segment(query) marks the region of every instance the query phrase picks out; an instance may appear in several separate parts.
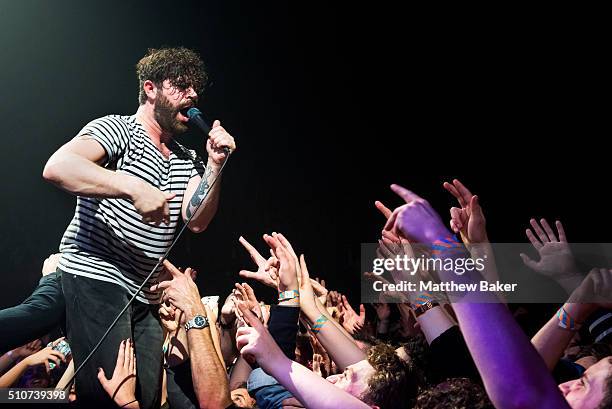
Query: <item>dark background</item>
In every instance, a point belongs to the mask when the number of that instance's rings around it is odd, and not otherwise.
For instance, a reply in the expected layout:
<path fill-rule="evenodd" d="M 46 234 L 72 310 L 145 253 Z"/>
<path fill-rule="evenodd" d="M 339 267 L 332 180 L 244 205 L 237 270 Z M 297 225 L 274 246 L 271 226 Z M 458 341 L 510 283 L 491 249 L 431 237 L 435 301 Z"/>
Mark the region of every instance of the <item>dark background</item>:
<path fill-rule="evenodd" d="M 149 47 L 184 45 L 201 52 L 214 82 L 201 98 L 200 108 L 211 118 L 217 118 L 235 136 L 239 147 L 225 171 L 220 210 L 208 230 L 199 236 L 187 232 L 170 257 L 177 265 L 197 267 L 201 294 L 226 296 L 240 269 L 253 267 L 236 238 L 243 235 L 263 251 L 262 233 L 280 230 L 307 256 L 312 275 L 326 277 L 330 287 L 346 291 L 354 304 L 359 301 L 359 243 L 375 241 L 384 221 L 372 205 L 377 198 L 392 207 L 401 203 L 388 189 L 389 183 L 400 183 L 427 197 L 445 218 L 452 201 L 440 184 L 456 176 L 481 197 L 493 242 L 522 242 L 529 217 L 562 218 L 571 241 L 609 242 L 607 119 L 609 70 L 596 10 L 409 10 L 370 6 L 359 9 L 293 2 L 108 1 L 92 4 L 76 1 L 30 1 L 0 1 L 0 37 L 2 170 L 5 180 L 1 206 L 3 264 L 1 308 L 22 301 L 37 284 L 43 260 L 57 249 L 62 235 L 74 212 L 75 198 L 42 181 L 41 172 L 48 157 L 91 119 L 112 113 L 131 114 L 137 110 L 138 85 L 133 67 Z M 179 137 L 184 144 L 202 151 L 202 140 L 196 133 Z M 257 293 L 267 299 L 271 291 Z"/>

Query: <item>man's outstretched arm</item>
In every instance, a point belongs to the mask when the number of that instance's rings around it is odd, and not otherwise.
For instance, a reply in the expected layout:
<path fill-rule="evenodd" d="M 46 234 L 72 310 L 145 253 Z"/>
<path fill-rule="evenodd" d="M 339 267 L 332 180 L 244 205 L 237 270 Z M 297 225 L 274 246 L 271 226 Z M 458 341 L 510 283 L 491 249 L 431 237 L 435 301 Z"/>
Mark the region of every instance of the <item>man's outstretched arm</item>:
<path fill-rule="evenodd" d="M 454 303 L 453 307 L 458 319 L 460 327 L 468 347 L 484 383 L 488 395 L 496 408 L 513 409 L 532 407 L 561 409 L 569 407 L 543 362 L 504 304 L 492 302 L 499 300 L 492 294 L 486 295 L 469 293 L 459 302 Z M 432 243 L 451 235 L 429 203 L 412 192 L 397 185 L 392 185 L 392 189 L 405 200 L 406 204 L 396 209 L 390 217 L 385 229 L 390 229 L 403 237 L 418 243 Z M 461 278 L 462 282 L 476 281 L 477 278 L 440 270 L 441 278 L 448 281 Z M 508 377 L 502 374 L 513 374 Z M 454 257 L 457 253 L 448 255 Z"/>
<path fill-rule="evenodd" d="M 187 333 L 193 385 L 198 402 L 201 408 L 216 408 L 225 407 L 231 403 L 228 378 L 220 356 L 215 347 L 210 326 L 215 325 L 212 321 L 207 328 L 195 329 L 190 329 Z M 152 287 L 153 292 L 159 289 L 165 290 L 162 302 L 168 301 L 177 308 L 184 312 L 185 321 L 189 321 L 198 315 L 208 318 L 208 313 L 201 301 L 199 292 L 190 275 L 191 269 L 187 268 L 184 273 L 180 271 L 166 259 L 163 264 L 172 276 L 172 280 L 162 282 Z"/>
<path fill-rule="evenodd" d="M 44 179 L 69 192 L 76 195 L 90 197 L 112 197 L 128 199 L 133 177 L 117 173 L 100 166 L 107 158 L 106 152 L 101 144 L 91 137 L 83 135 L 66 143 L 51 156 L 44 167 L 43 174 Z"/>
<path fill-rule="evenodd" d="M 101 143 L 87 135 L 83 135 L 70 141 L 61 147 L 50 157 L 43 170 L 43 178 L 64 190 L 78 196 L 106 198 L 122 198 L 132 201 L 137 211 L 142 215 L 145 222 L 169 222 L 169 210 L 168 201 L 175 197 L 174 193 L 163 192 L 139 178 L 107 169 L 100 165 L 107 161 L 107 154 Z"/>

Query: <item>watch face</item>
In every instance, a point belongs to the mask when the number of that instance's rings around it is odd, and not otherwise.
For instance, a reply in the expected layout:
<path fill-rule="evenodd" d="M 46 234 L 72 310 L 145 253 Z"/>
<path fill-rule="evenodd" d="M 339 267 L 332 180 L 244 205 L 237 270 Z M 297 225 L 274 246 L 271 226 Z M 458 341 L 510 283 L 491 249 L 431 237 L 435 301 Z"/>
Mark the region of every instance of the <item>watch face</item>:
<path fill-rule="evenodd" d="M 202 327 L 205 325 L 205 321 L 204 317 L 200 316 L 196 316 L 195 318 L 194 316 L 194 325 L 197 327 Z"/>

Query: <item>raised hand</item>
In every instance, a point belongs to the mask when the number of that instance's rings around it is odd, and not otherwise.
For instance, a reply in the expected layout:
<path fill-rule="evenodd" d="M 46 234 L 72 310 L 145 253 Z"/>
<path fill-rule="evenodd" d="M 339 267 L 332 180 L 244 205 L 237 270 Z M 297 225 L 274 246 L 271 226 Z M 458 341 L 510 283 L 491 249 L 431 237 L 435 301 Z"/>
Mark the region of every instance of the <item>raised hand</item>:
<path fill-rule="evenodd" d="M 175 332 L 178 328 L 180 320 L 180 314 L 182 314 L 182 311 L 178 310 L 172 305 L 160 304 L 160 307 L 158 311 L 162 325 L 166 332 L 171 334 Z"/>
<path fill-rule="evenodd" d="M 162 264 L 162 268 L 159 273 L 157 280 L 158 282 L 172 280 L 172 275 L 168 269 Z M 197 275 L 197 271 L 194 269 L 190 269 L 190 273 L 192 280 L 196 281 L 195 280 Z M 178 271 L 185 272 L 185 269 L 182 267 L 178 267 Z"/>
<path fill-rule="evenodd" d="M 398 256 L 402 257 L 415 258 L 415 253 L 410 243 L 406 240 L 398 237 L 397 241 L 390 232 L 384 230 L 382 233 L 382 238 L 378 240 L 379 246 L 376 252 L 378 259 L 394 259 Z M 407 281 L 414 280 L 419 277 L 414 271 L 408 271 L 401 269 L 396 269 L 390 272 L 395 282 L 398 283 L 402 281 Z"/>
<path fill-rule="evenodd" d="M 234 293 L 236 300 L 245 303 L 249 310 L 253 312 L 257 316 L 259 320 L 263 322 L 263 313 L 260 305 L 256 297 L 253 289 L 246 283 L 241 283 L 243 284 L 236 283 Z"/>
<path fill-rule="evenodd" d="M 317 358 L 318 364 L 323 377 L 327 377 L 331 372 L 331 360 L 329 355 L 325 349 L 317 339 L 315 335 L 308 329 L 310 343 L 311 343 L 313 354 L 313 371 L 315 371 L 315 354 L 322 358 Z"/>
<path fill-rule="evenodd" d="M 387 207 L 381 202 L 379 201 L 375 201 L 375 206 L 381 213 L 385 218 L 385 220 L 388 220 L 391 215 L 392 215 L 393 211 Z M 394 242 L 401 242 L 400 237 L 390 231 L 387 231 L 383 230 L 383 236 L 385 236 L 389 239 Z"/>
<path fill-rule="evenodd" d="M 264 239 L 279 260 L 280 264 L 278 272 L 278 288 L 279 292 L 298 289 L 298 278 L 299 264 L 297 257 L 288 241 L 281 234 L 273 234 L 273 236 L 268 235 L 264 235 Z"/>
<path fill-rule="evenodd" d="M 327 297 L 328 291 L 325 285 L 326 285 L 325 280 L 320 280 L 317 278 L 315 279 L 310 279 L 311 284 L 316 297 L 317 297 L 322 305 L 325 305 Z"/>
<path fill-rule="evenodd" d="M 192 278 L 192 268 L 187 268 L 183 273 L 168 260 L 164 260 L 163 264 L 173 278 L 168 281 L 163 281 L 151 287 L 151 291 L 163 290 L 162 295 L 162 302 L 168 302 L 185 313 L 184 316 L 185 320 L 189 320 L 198 314 L 203 313 L 203 306 L 198 289 Z"/>
<path fill-rule="evenodd" d="M 456 233 L 460 233 L 462 239 L 465 244 L 476 244 L 488 242 L 488 238 L 486 230 L 486 220 L 477 196 L 472 194 L 459 180 L 455 179 L 451 183 L 445 182 L 442 186 L 453 195 L 457 200 L 460 206 L 459 208 L 453 206 L 450 210 L 451 219 L 450 224 L 452 231 Z"/>
<path fill-rule="evenodd" d="M 557 279 L 577 275 L 578 273 L 574 258 L 570 249 L 562 223 L 556 220 L 557 237 L 548 223 L 545 219 L 540 219 L 541 227 L 535 219 L 531 219 L 530 222 L 533 230 L 527 229 L 526 234 L 533 246 L 538 252 L 541 260 L 535 261 L 522 252 L 520 255 L 525 265 L 539 273 Z"/>
<path fill-rule="evenodd" d="M 394 258 L 398 255 L 403 256 L 405 255 L 410 258 L 414 257 L 414 252 L 409 242 L 398 237 L 393 235 L 390 231 L 382 230 L 382 238 L 378 240 L 379 244 L 379 248 L 377 250 L 377 255 L 383 258 Z"/>
<path fill-rule="evenodd" d="M 233 323 L 235 319 L 235 315 L 236 307 L 235 308 L 236 297 L 233 291 L 232 291 L 225 301 L 221 309 L 221 324 L 225 325 L 229 325 Z"/>
<path fill-rule="evenodd" d="M 116 365 L 111 378 L 107 379 L 103 368 L 99 368 L 97 375 L 99 382 L 107 393 L 119 407 L 138 407 L 138 403 L 135 396 L 136 382 L 136 359 L 133 347 L 133 343 L 129 338 L 120 343 Z"/>
<path fill-rule="evenodd" d="M 276 360 L 285 356 L 268 331 L 255 315 L 249 309 L 245 302 L 237 301 L 237 308 L 247 326 L 239 327 L 236 334 L 236 345 L 242 356 L 249 362 L 255 361 L 265 369 L 270 367 Z"/>
<path fill-rule="evenodd" d="M 312 282 L 317 282 L 310 279 L 310 278 L 304 255 L 300 255 L 300 267 L 299 271 L 300 277 L 299 283 L 300 305 L 301 310 L 308 316 L 313 316 L 318 314 L 318 309 L 315 300 L 315 293 L 313 289 Z"/>
<path fill-rule="evenodd" d="M 268 259 L 266 259 L 245 239 L 241 236 L 239 239 L 240 242 L 247 251 L 258 268 L 257 271 L 241 270 L 238 274 L 244 278 L 253 279 L 267 286 L 274 288 L 278 288 L 278 260 L 273 256 Z"/>
<path fill-rule="evenodd" d="M 406 201 L 406 204 L 395 209 L 387 222 L 385 229 L 399 236 L 418 243 L 432 243 L 439 239 L 445 238 L 451 235 L 439 216 L 427 201 L 423 199 L 414 193 L 398 185 L 391 185 L 391 189 Z"/>
<path fill-rule="evenodd" d="M 365 323 L 365 318 L 366 318 L 364 305 L 360 303 L 360 311 L 358 315 L 348 302 L 348 301 L 344 295 L 342 297 L 342 305 L 344 312 L 342 325 L 350 334 L 354 334 L 362 329 Z"/>
<path fill-rule="evenodd" d="M 328 292 L 325 304 L 325 306 L 328 312 L 337 322 L 342 323 L 343 317 L 342 319 L 343 314 L 342 303 L 341 295 L 337 292 L 332 290 Z"/>
<path fill-rule="evenodd" d="M 580 285 L 572 294 L 569 301 L 575 303 L 592 304 L 593 308 L 598 307 L 608 309 L 612 309 L 612 269 L 598 268 L 593 268 L 585 278 Z"/>
<path fill-rule="evenodd" d="M 386 219 L 387 219 L 391 216 L 392 212 L 392 210 L 385 206 L 382 202 L 378 201 L 375 201 L 375 206 L 382 214 L 385 218 Z"/>
<path fill-rule="evenodd" d="M 61 338 L 54 341 L 52 345 L 42 349 L 35 353 L 29 355 L 24 358 L 23 362 L 28 366 L 44 365 L 47 373 L 51 371 L 50 365 L 50 361 L 54 362 L 56 367 L 60 365 L 60 361 L 66 362 L 66 357 L 62 353 L 52 348 L 65 338 Z"/>

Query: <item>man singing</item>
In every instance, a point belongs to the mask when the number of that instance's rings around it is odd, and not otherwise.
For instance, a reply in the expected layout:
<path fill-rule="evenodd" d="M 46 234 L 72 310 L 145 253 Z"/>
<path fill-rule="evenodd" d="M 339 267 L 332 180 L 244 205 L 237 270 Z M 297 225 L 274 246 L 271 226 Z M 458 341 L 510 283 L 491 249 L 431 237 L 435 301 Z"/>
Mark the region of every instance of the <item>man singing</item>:
<path fill-rule="evenodd" d="M 76 367 L 82 362 L 173 241 L 180 216 L 185 220 L 190 217 L 208 189 L 208 197 L 194 215 L 188 227 L 194 232 L 203 232 L 212 219 L 218 206 L 220 182 L 210 186 L 227 158 L 224 148 L 235 149 L 234 139 L 216 120 L 206 143 L 208 158 L 206 166 L 194 153 L 180 145 L 172 137 L 187 130 L 187 118 L 180 112 L 195 105 L 207 78 L 203 63 L 197 54 L 185 48 L 165 48 L 150 51 L 136 66 L 139 82 L 139 108 L 132 116 L 110 115 L 91 121 L 70 141 L 57 150 L 49 159 L 43 171 L 46 180 L 77 196 L 75 215 L 65 232 L 60 245 L 61 256 L 58 269 L 62 272 L 62 285 L 66 302 L 67 337 L 71 346 Z M 159 270 L 122 317 L 94 356 L 77 376 L 76 387 L 78 401 L 98 406 L 102 403 L 114 404 L 97 381 L 98 367 L 111 377 L 116 362 L 119 342 L 131 337 L 135 344 L 138 383 L 137 394 L 141 408 L 158 407 L 161 373 L 162 330 L 157 313 L 160 296 L 148 290 L 158 276 Z"/>

